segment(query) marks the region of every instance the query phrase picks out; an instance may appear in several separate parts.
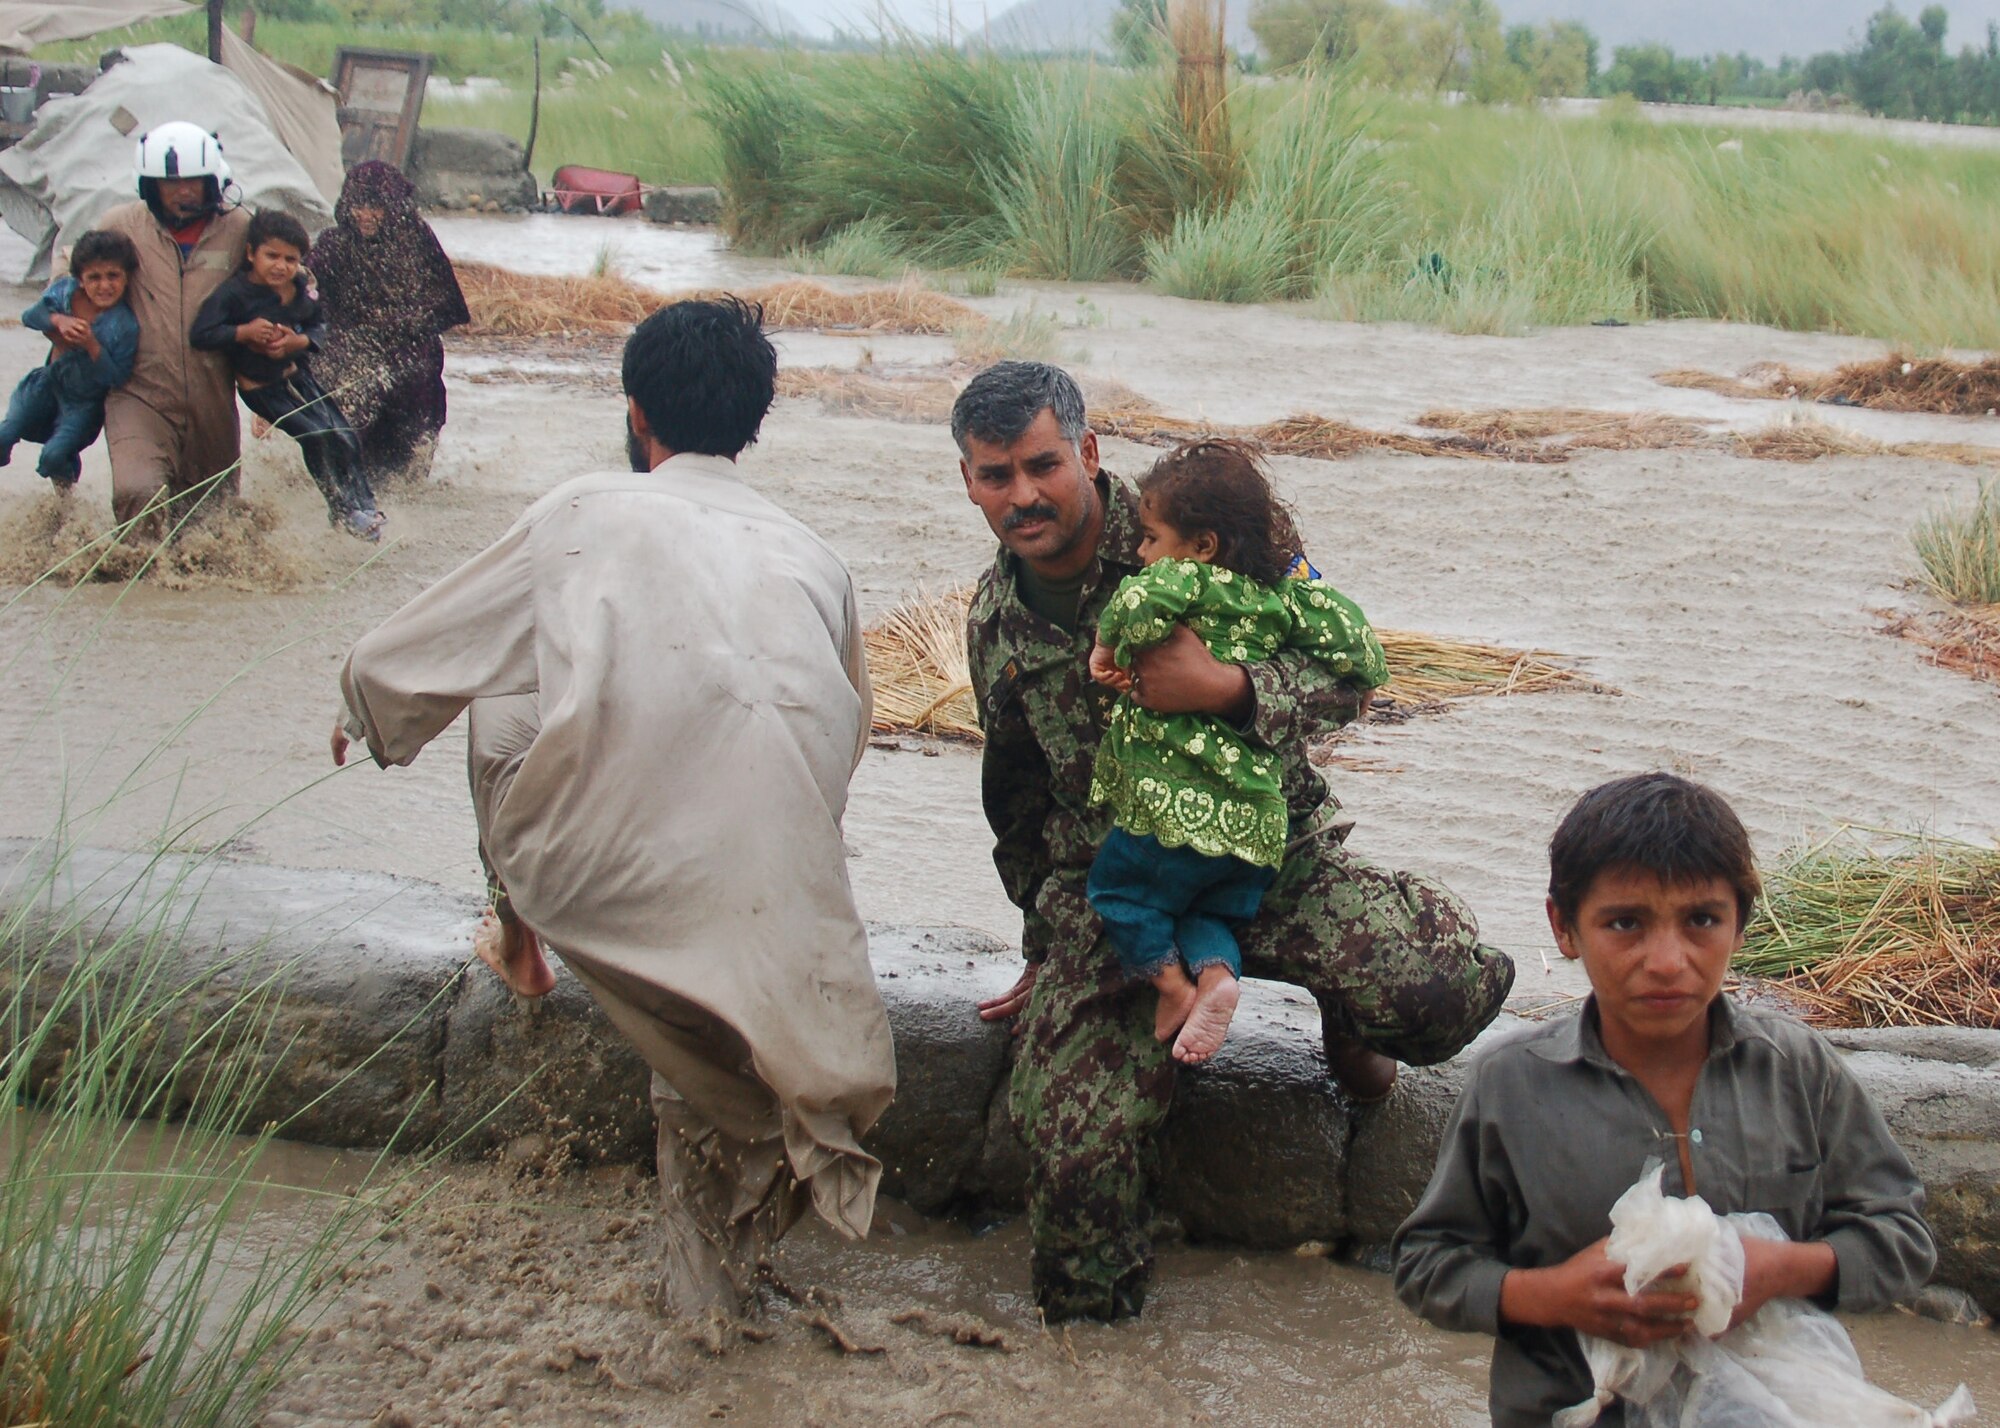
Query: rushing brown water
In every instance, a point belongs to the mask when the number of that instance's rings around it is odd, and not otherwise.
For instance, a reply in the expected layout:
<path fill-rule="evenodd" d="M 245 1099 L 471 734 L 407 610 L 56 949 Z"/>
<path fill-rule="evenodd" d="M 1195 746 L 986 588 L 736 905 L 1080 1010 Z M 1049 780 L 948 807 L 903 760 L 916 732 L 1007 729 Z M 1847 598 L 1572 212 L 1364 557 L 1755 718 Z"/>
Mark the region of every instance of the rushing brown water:
<path fill-rule="evenodd" d="M 1467 1428 L 1484 1422 L 1487 1340 L 1430 1329 L 1395 1302 L 1388 1278 L 1315 1253 L 1251 1254 L 1181 1244 L 1164 1249 L 1146 1315 L 1137 1323 L 1044 1330 L 1027 1299 L 1027 1235 L 1019 1219 L 983 1235 L 885 1203 L 870 1241 L 848 1246 L 811 1221 L 789 1238 L 766 1320 L 749 1332 L 689 1333 L 666 1326 L 646 1303 L 656 1246 L 651 1180 L 626 1170 L 545 1175 L 478 1166 L 457 1169 L 351 1283 L 305 1343 L 266 1420 L 271 1424 L 827 1424 L 1229 1424 Z M 1926 1405 L 1964 1380 L 1981 1403 L 2000 1404 L 2000 1337 L 1895 1313 L 1846 1319 L 1874 1380 Z M 318 1187 L 352 1180 L 351 1160 L 308 1147 L 280 1147 L 265 1164 L 273 1177 Z"/>

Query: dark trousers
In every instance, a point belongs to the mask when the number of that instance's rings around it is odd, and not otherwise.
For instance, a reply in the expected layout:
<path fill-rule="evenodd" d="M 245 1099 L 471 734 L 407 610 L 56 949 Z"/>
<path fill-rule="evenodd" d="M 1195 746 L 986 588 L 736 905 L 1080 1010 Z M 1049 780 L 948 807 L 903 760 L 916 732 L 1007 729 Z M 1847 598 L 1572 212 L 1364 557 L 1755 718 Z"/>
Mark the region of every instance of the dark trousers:
<path fill-rule="evenodd" d="M 74 482 L 81 474 L 80 452 L 95 441 L 103 425 L 103 400 L 80 401 L 61 394 L 48 366 L 32 369 L 15 388 L 4 419 L 0 419 L 0 461 L 10 457 L 14 444 L 24 440 L 41 444 L 42 449 L 37 465 L 39 475 L 63 483 Z"/>
<path fill-rule="evenodd" d="M 1101 846 L 1088 877 L 1087 894 L 1129 977 L 1148 980 L 1179 961 L 1195 976 L 1210 965 L 1225 965 L 1234 977 L 1243 974 L 1240 949 L 1231 924 L 1245 923 L 1256 914 L 1265 889 L 1274 881 L 1277 870 L 1231 856 L 1207 856 L 1190 847 L 1165 848 L 1153 835 L 1136 835 L 1115 827 Z"/>
<path fill-rule="evenodd" d="M 363 468 L 360 441 L 335 402 L 319 387 L 305 367 L 282 379 L 242 392 L 243 401 L 253 412 L 297 440 L 310 474 L 327 502 L 330 518 L 336 522 L 352 512 L 376 510 L 376 500 Z"/>

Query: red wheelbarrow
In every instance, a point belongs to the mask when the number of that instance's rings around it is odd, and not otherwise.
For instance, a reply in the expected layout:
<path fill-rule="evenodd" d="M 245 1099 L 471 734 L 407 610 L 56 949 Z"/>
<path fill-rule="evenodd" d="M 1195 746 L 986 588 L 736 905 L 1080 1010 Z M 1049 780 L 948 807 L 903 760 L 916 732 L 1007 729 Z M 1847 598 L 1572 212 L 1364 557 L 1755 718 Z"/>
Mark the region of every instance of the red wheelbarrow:
<path fill-rule="evenodd" d="M 643 200 L 642 186 L 637 176 L 583 166 L 569 165 L 557 169 L 552 178 L 551 198 L 563 213 L 614 216 L 639 211 Z"/>

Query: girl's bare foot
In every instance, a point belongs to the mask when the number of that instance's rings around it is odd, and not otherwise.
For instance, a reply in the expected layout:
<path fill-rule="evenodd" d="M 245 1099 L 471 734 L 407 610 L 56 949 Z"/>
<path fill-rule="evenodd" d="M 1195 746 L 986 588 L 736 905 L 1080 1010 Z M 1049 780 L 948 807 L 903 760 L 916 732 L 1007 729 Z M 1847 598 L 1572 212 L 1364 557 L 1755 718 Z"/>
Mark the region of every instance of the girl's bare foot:
<path fill-rule="evenodd" d="M 556 985 L 554 973 L 545 959 L 538 935 L 523 922 L 504 922 L 489 910 L 475 934 L 475 952 L 514 994 L 531 999 L 546 996 Z"/>
<path fill-rule="evenodd" d="M 1174 1037 L 1188 1019 L 1196 1003 L 1197 985 L 1177 961 L 1152 979 L 1159 994 L 1154 1033 L 1157 1040 L 1166 1041 Z"/>
<path fill-rule="evenodd" d="M 1217 964 L 1203 969 L 1199 978 L 1195 1003 L 1174 1044 L 1173 1053 L 1177 1060 L 1190 1065 L 1200 1064 L 1214 1055 L 1225 1042 L 1229 1026 L 1240 997 L 1240 984 L 1224 965 Z"/>

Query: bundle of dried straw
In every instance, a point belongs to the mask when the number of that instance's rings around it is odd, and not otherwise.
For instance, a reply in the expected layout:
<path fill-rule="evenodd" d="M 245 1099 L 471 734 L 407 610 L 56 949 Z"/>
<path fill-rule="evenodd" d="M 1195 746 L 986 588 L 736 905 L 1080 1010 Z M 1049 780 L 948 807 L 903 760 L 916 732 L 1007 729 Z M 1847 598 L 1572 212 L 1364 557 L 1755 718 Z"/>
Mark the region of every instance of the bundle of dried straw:
<path fill-rule="evenodd" d="M 972 587 L 963 586 L 939 592 L 917 594 L 865 633 L 868 664 L 876 698 L 875 727 L 882 732 L 913 732 L 973 740 L 980 738 L 964 636 Z M 1528 651 L 1413 632 L 1379 630 L 1393 677 L 1382 693 L 1400 704 L 1421 708 L 1458 698 L 1546 691 L 1586 683 L 1548 651 Z"/>
<path fill-rule="evenodd" d="M 1876 361 L 1847 364 L 1830 373 L 1791 368 L 1777 363 L 1758 364 L 1736 379 L 1695 369 L 1675 369 L 1657 374 L 1655 380 L 1667 386 L 1711 391 L 1733 397 L 1761 399 L 1799 399 L 1898 411 L 1983 416 L 2000 409 L 2000 357 L 1967 364 L 1946 359 L 1913 359 L 1898 353 Z"/>
<path fill-rule="evenodd" d="M 484 263 L 462 262 L 455 265 L 472 316 L 471 333 L 550 336 L 624 331 L 659 307 L 682 299 L 718 297 L 721 290 L 701 290 L 663 295 L 615 273 L 575 276 L 528 275 Z M 773 329 L 838 329 L 942 336 L 984 324 L 984 317 L 958 300 L 908 284 L 845 293 L 802 279 L 740 291 L 737 296 L 764 307 L 766 324 Z"/>
<path fill-rule="evenodd" d="M 1767 878 L 1765 903 L 1753 921 L 1735 967 L 1741 972 L 1778 981 L 1810 1007 L 1814 1019 L 1833 1026 L 1958 1025 L 2000 1029 L 2000 848 L 1923 835 L 1891 834 L 1849 828 L 1791 855 Z"/>

